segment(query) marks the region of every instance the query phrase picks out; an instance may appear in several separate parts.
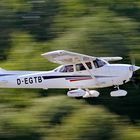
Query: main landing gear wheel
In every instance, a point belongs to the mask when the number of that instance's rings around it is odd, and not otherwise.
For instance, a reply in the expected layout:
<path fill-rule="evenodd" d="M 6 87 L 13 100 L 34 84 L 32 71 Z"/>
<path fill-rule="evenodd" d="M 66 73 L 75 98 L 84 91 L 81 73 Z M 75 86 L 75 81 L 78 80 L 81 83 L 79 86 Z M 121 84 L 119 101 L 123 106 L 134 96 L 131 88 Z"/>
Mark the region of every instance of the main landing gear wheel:
<path fill-rule="evenodd" d="M 101 94 L 97 91 L 95 90 L 91 90 L 85 89 L 85 90 L 78 88 L 80 89 L 72 90 L 68 91 L 67 94 L 69 97 L 74 97 L 80 99 L 82 98 L 80 97 L 84 98 L 88 98 L 97 97 Z"/>
<path fill-rule="evenodd" d="M 119 89 L 119 86 L 114 87 L 118 89 L 117 90 L 113 91 L 110 93 L 111 97 L 123 97 L 127 95 L 127 91 Z"/>
<path fill-rule="evenodd" d="M 86 89 L 86 94 L 82 97 L 85 98 L 90 98 L 95 97 L 99 97 L 100 93 L 98 91 L 94 90 L 90 90 Z"/>

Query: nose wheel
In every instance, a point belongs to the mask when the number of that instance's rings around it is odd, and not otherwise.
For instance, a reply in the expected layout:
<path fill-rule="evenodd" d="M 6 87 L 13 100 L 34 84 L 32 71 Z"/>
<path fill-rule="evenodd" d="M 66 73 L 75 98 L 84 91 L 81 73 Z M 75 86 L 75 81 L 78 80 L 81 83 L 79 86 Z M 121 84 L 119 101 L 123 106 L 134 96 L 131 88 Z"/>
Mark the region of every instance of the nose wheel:
<path fill-rule="evenodd" d="M 113 91 L 110 93 L 111 97 L 122 97 L 127 95 L 127 91 L 123 90 L 120 89 L 119 86 L 115 86 L 114 88 L 118 90 Z"/>

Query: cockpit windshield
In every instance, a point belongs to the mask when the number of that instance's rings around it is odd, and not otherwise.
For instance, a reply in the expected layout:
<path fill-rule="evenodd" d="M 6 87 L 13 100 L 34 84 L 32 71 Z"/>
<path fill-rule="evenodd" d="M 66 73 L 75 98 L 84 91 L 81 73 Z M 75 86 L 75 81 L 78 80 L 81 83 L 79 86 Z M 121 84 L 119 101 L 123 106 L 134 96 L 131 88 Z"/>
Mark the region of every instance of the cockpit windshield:
<path fill-rule="evenodd" d="M 95 68 L 99 68 L 104 66 L 105 64 L 106 66 L 106 62 L 104 62 L 104 61 L 100 59 L 97 59 L 93 61 L 93 62 L 95 66 Z"/>

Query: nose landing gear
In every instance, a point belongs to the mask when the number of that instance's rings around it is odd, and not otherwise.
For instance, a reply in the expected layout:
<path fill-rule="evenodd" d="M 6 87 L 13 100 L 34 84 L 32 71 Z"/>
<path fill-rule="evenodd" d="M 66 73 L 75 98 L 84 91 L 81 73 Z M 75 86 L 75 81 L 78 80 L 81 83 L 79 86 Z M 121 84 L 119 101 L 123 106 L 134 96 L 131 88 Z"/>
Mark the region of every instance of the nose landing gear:
<path fill-rule="evenodd" d="M 119 86 L 116 86 L 114 87 L 118 89 L 114 91 L 113 91 L 110 93 L 111 97 L 122 97 L 127 95 L 127 91 L 123 90 L 120 89 Z"/>

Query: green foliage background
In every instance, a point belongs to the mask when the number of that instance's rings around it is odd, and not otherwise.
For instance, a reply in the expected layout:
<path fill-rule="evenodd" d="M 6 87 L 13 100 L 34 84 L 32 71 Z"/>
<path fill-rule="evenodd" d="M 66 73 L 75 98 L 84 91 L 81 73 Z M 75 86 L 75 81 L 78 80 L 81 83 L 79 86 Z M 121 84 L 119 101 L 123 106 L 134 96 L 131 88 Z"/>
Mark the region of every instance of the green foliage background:
<path fill-rule="evenodd" d="M 124 57 L 123 63 L 130 63 L 131 56 L 136 59 L 136 64 L 140 66 L 140 0 L 56 0 L 0 0 L 0 67 L 11 70 L 49 70 L 54 68 L 58 65 L 49 62 L 39 55 L 43 53 L 59 49 L 63 49 L 95 56 L 120 56 Z M 10 89 L 0 89 L 0 139 L 5 140 L 22 140 L 26 139 L 35 140 L 73 140 L 77 139 L 90 140 L 140 140 L 140 95 L 139 88 L 136 88 L 130 83 L 122 87 L 126 89 L 129 93 L 125 98 L 111 98 L 109 95 L 110 89 L 102 89 L 99 91 L 103 94 L 97 99 L 93 99 L 79 100 L 68 98 L 65 90 L 50 90 L 46 91 L 40 90 Z"/>

